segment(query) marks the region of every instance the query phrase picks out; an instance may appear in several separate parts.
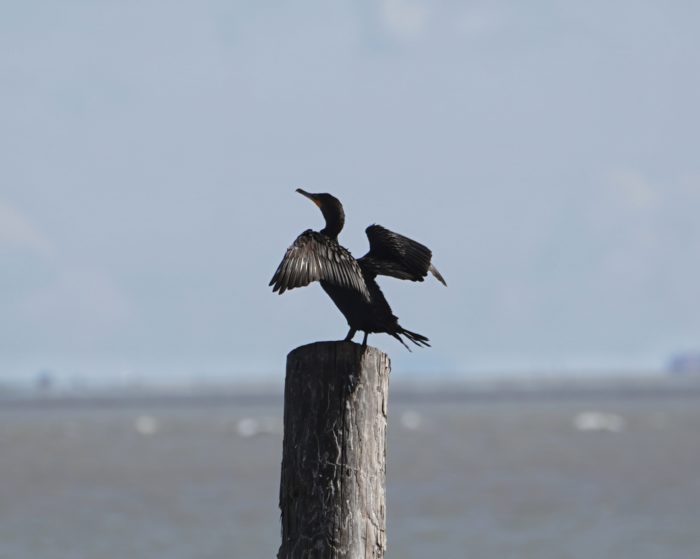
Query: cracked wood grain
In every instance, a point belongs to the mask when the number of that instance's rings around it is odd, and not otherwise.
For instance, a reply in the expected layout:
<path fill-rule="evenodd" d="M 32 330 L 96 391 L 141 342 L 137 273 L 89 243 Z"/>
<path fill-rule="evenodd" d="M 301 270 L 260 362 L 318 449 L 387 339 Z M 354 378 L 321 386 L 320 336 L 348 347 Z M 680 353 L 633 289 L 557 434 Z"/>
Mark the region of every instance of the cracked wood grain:
<path fill-rule="evenodd" d="M 390 364 L 387 355 L 372 347 L 363 348 L 352 342 L 320 342 L 296 348 L 288 355 L 285 387 L 283 456 L 280 489 L 280 503 L 282 526 L 282 541 L 277 559 L 383 559 L 386 546 L 386 515 L 385 498 L 387 403 Z"/>

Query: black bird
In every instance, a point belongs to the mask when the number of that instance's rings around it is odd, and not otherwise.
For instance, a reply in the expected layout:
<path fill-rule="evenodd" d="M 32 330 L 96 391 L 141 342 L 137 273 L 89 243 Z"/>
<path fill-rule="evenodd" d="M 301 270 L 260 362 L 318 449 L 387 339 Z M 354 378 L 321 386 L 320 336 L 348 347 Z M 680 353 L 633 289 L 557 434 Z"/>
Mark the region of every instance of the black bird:
<path fill-rule="evenodd" d="M 424 245 L 377 225 L 371 225 L 365 230 L 371 247 L 367 254 L 356 260 L 349 251 L 339 244 L 337 238 L 343 227 L 345 218 L 343 207 L 338 199 L 327 193 L 312 194 L 297 188 L 297 192 L 312 200 L 320 209 L 326 221 L 325 227 L 319 233 L 310 229 L 303 232 L 288 249 L 269 284 L 279 295 L 290 289 L 305 286 L 317 280 L 346 318 L 350 328 L 345 340 L 351 340 L 358 330 L 364 331 L 363 347 L 367 342 L 368 333 L 388 333 L 410 350 L 401 337 L 402 335 L 418 346 L 429 346 L 429 340 L 424 336 L 404 329 L 399 324 L 375 279 L 378 274 L 414 281 L 423 281 L 429 271 L 445 286 L 445 280 L 431 263 L 432 252 Z"/>

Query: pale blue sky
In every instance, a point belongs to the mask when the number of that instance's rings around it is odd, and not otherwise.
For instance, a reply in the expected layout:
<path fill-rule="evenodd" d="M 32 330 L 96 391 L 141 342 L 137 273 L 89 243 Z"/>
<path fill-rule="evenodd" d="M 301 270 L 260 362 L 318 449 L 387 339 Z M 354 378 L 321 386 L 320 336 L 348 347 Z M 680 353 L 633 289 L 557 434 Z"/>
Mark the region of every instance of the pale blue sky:
<path fill-rule="evenodd" d="M 388 336 L 371 336 L 369 342 L 389 352 L 398 373 L 659 368 L 671 352 L 700 346 L 700 224 L 700 110 L 700 4 L 687 1 L 553 2 L 413 0 L 301 2 L 153 1 L 0 2 L 0 380 L 30 378 L 43 367 L 68 377 L 107 378 L 148 375 L 152 378 L 281 374 L 287 351 L 306 342 L 344 337 L 347 324 L 318 285 L 277 297 L 266 286 L 286 248 L 302 230 L 323 225 L 319 211 L 293 189 L 332 193 L 343 201 L 348 219 L 341 240 L 358 257 L 366 251 L 365 226 L 376 222 L 428 244 L 450 287 L 383 280 L 384 291 L 404 326 L 431 337 L 433 348 L 409 353 Z"/>

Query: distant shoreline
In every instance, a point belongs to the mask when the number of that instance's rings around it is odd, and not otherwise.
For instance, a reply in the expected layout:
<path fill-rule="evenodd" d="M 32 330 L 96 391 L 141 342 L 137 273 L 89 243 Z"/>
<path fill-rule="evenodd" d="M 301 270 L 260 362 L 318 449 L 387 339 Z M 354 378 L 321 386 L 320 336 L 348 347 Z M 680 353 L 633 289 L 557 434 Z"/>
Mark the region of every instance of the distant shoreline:
<path fill-rule="evenodd" d="M 700 399 L 700 379 L 690 377 L 686 378 L 653 377 L 641 379 L 545 380 L 523 380 L 425 383 L 421 382 L 400 382 L 391 387 L 390 396 L 392 403 L 447 403 L 581 401 L 590 400 L 601 401 L 673 399 Z M 82 393 L 29 391 L 0 394 L 0 409 L 23 408 L 95 408 L 114 409 L 149 406 L 170 407 L 261 406 L 283 404 L 282 387 L 229 387 L 202 387 L 191 390 L 177 389 L 139 388 L 86 391 Z"/>

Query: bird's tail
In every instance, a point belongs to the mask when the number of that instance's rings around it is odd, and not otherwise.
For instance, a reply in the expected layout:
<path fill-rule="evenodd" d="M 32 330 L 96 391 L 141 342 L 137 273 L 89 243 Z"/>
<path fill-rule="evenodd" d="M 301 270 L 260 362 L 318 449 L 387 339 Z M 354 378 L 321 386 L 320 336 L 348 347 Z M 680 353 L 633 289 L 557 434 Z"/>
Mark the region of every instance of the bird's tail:
<path fill-rule="evenodd" d="M 419 347 L 430 347 L 429 340 L 428 338 L 420 334 L 406 330 L 401 327 L 395 332 L 389 333 L 398 340 L 407 349 L 411 351 L 410 347 L 405 343 L 401 337 L 402 334 L 409 340 Z"/>

